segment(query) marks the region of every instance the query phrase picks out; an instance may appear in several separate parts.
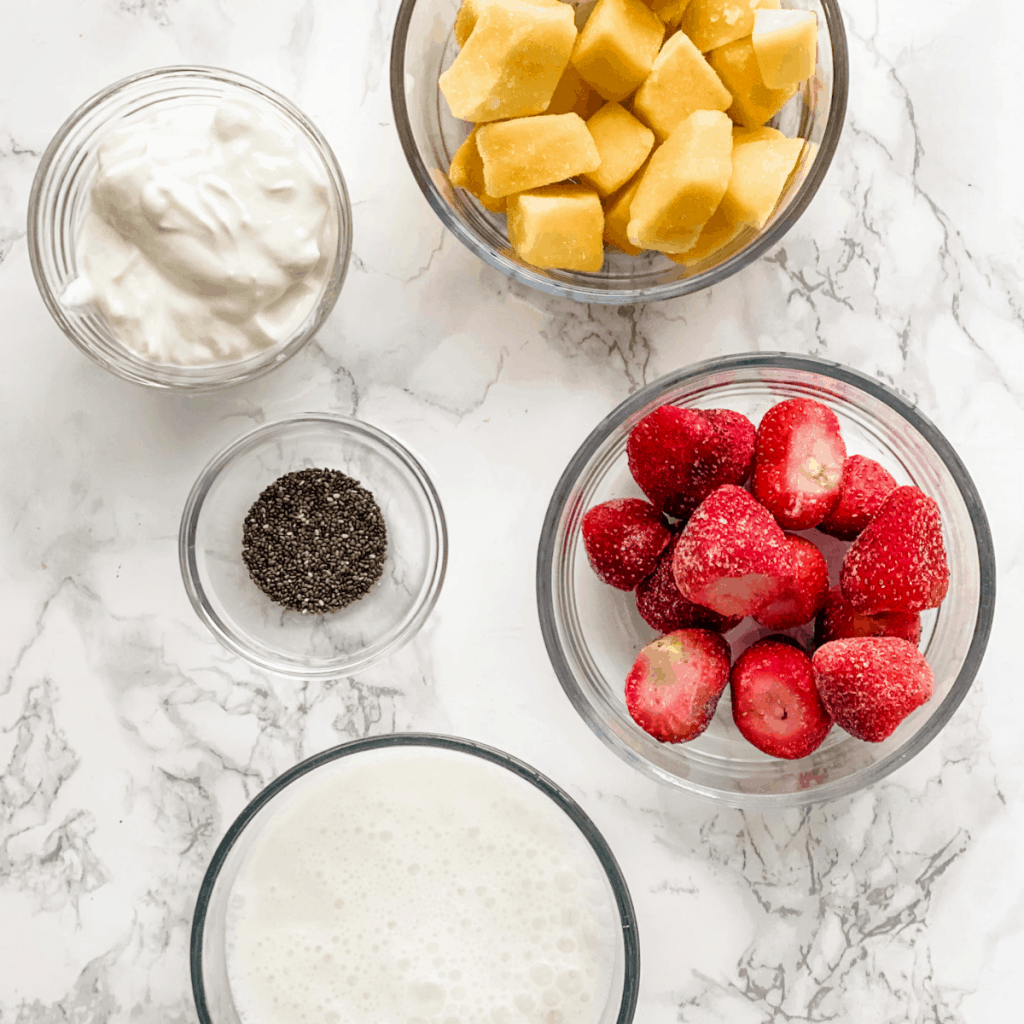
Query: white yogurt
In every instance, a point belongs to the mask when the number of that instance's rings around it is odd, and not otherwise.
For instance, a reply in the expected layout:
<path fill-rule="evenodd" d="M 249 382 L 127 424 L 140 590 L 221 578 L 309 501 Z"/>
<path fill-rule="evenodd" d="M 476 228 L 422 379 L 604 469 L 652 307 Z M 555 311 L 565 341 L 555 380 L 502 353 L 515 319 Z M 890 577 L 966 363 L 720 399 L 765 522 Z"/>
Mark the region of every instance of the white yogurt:
<path fill-rule="evenodd" d="M 316 305 L 330 268 L 329 254 L 337 238 L 324 169 L 278 113 L 265 102 L 248 100 L 177 106 L 112 131 L 100 145 L 88 212 L 77 235 L 78 276 L 61 299 L 72 307 L 91 303 L 105 316 L 121 343 L 148 361 L 181 365 L 203 365 L 243 359 L 288 339 Z"/>
<path fill-rule="evenodd" d="M 243 1024 L 514 1024 L 596 1024 L 607 1016 L 621 954 L 621 928 L 612 892 L 592 848 L 569 818 L 539 790 L 505 769 L 471 755 L 436 748 L 394 747 L 344 757 L 305 781 L 262 829 L 232 888 L 227 919 L 227 971 L 233 998 Z"/>

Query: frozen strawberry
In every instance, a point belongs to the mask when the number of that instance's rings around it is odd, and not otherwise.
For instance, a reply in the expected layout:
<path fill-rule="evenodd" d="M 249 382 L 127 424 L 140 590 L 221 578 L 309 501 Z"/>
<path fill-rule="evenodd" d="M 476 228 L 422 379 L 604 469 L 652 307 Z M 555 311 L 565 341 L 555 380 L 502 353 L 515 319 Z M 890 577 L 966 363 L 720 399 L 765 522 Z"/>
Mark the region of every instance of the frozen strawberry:
<path fill-rule="evenodd" d="M 584 544 L 591 566 L 603 581 L 619 589 L 630 590 L 654 570 L 660 555 L 671 539 L 671 533 L 662 515 L 649 503 L 637 498 L 611 500 L 593 507 L 584 515 L 581 526 Z"/>
<path fill-rule="evenodd" d="M 802 530 L 817 526 L 837 502 L 846 452 L 837 417 L 830 408 L 812 399 L 797 398 L 778 403 L 765 413 L 757 430 L 752 492 L 785 530 Z"/>
<path fill-rule="evenodd" d="M 835 722 L 854 737 L 871 742 L 879 742 L 890 736 L 907 715 L 930 699 L 934 686 L 933 673 L 922 655 L 912 643 L 897 637 L 858 637 L 836 640 L 825 644 L 816 651 L 812 660 L 816 684 L 823 703 Z"/>
<path fill-rule="evenodd" d="M 694 513 L 680 535 L 673 557 L 673 571 L 677 586 L 685 598 L 726 616 L 743 616 L 753 614 L 775 597 L 794 573 L 793 559 L 784 533 L 764 508 L 743 489 L 734 485 L 724 485 L 711 494 Z"/>
<path fill-rule="evenodd" d="M 666 405 L 654 410 L 640 421 L 630 433 L 626 448 L 629 467 L 635 481 L 655 506 L 670 515 L 684 517 L 692 510 L 688 497 L 694 486 L 694 471 L 700 454 L 714 435 L 713 427 L 699 411 Z"/>
<path fill-rule="evenodd" d="M 868 636 L 897 636 L 918 646 L 922 633 L 921 622 L 919 613 L 888 612 L 870 616 L 859 614 L 844 597 L 840 587 L 836 586 L 829 591 L 816 623 L 815 640 L 816 646 L 838 639 Z"/>
<path fill-rule="evenodd" d="M 840 584 L 843 594 L 855 610 L 865 615 L 876 615 L 882 612 L 916 612 L 938 606 L 945 597 L 949 582 L 949 572 L 942 538 L 941 519 L 937 503 L 916 487 L 902 486 L 892 491 L 880 510 L 847 551 L 840 571 Z"/>
<path fill-rule="evenodd" d="M 636 598 L 637 610 L 645 622 L 660 633 L 669 633 L 679 629 L 694 628 L 706 629 L 719 633 L 726 633 L 740 623 L 737 617 L 727 618 L 707 608 L 689 601 L 682 596 L 676 584 L 672 566 L 677 536 L 662 553 L 655 571 L 636 587 Z"/>
<path fill-rule="evenodd" d="M 703 492 L 693 504 L 693 509 L 718 487 L 727 484 L 743 484 L 749 476 L 754 462 L 756 430 L 751 421 L 743 414 L 727 409 L 703 410 L 703 415 L 713 428 L 713 438 L 701 455 L 703 482 Z"/>
<path fill-rule="evenodd" d="M 636 425 L 627 442 L 627 455 L 631 472 L 638 485 L 656 506 L 671 516 L 685 518 L 716 488 L 727 483 L 740 484 L 749 474 L 753 458 L 754 427 L 746 417 L 730 410 L 699 411 L 667 405 L 654 410 Z"/>
<path fill-rule="evenodd" d="M 745 738 L 763 752 L 779 758 L 794 759 L 805 757 L 819 747 L 831 728 L 832 721 L 822 702 L 815 685 L 811 658 L 799 648 L 781 639 L 767 638 L 756 643 L 744 651 L 737 660 L 730 674 L 731 702 L 734 722 Z"/>
<path fill-rule="evenodd" d="M 672 743 L 692 740 L 707 729 L 729 677 L 730 651 L 728 643 L 717 633 L 700 629 L 684 629 L 675 631 L 651 643 L 641 650 L 626 680 L 625 695 L 628 710 L 635 722 L 658 740 Z"/>
<path fill-rule="evenodd" d="M 876 461 L 860 455 L 852 455 L 844 463 L 838 502 L 817 526 L 821 531 L 843 540 L 854 540 L 881 508 L 886 498 L 897 485 L 892 475 Z"/>
<path fill-rule="evenodd" d="M 808 540 L 793 534 L 785 534 L 786 542 L 793 559 L 794 577 L 775 598 L 755 613 L 757 623 L 772 629 L 785 629 L 801 625 L 812 620 L 824 603 L 828 589 L 828 568 L 825 558 L 815 544 Z"/>

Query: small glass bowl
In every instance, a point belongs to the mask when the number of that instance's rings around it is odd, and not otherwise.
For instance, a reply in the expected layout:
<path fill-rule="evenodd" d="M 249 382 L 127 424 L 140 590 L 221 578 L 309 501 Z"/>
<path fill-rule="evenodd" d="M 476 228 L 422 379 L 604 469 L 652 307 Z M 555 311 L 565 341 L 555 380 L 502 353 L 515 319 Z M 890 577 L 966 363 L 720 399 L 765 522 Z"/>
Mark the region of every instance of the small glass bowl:
<path fill-rule="evenodd" d="M 227 648 L 267 671 L 302 677 L 327 677 L 353 672 L 383 659 L 414 636 L 434 606 L 443 583 L 447 559 L 447 532 L 440 500 L 429 478 L 415 457 L 396 440 L 373 426 L 338 415 L 311 413 L 267 424 L 236 440 L 212 459 L 195 483 L 184 506 L 179 535 L 179 561 L 185 588 L 196 613 Z M 358 481 L 375 496 L 387 528 L 386 564 L 381 578 L 364 597 L 335 612 L 320 616 L 291 611 L 269 599 L 252 581 L 242 557 L 242 525 L 248 511 L 263 490 L 282 475 L 306 468 L 337 469 Z"/>
<path fill-rule="evenodd" d="M 31 265 L 42 299 L 59 327 L 91 359 L 114 374 L 140 384 L 168 389 L 198 391 L 237 384 L 257 378 L 292 357 L 319 329 L 335 305 L 348 268 L 352 234 L 351 211 L 344 178 L 331 147 L 316 127 L 287 99 L 258 82 L 231 71 L 208 67 L 172 66 L 147 71 L 120 80 L 88 100 L 65 121 L 48 146 L 37 170 L 30 195 L 27 232 Z M 183 366 L 153 362 L 137 355 L 121 342 L 107 320 L 90 305 L 74 307 L 60 301 L 70 283 L 78 277 L 76 235 L 88 212 L 99 147 L 113 129 L 150 118 L 154 113 L 185 106 L 215 106 L 228 99 L 251 101 L 269 109 L 291 129 L 310 162 L 323 167 L 331 209 L 329 269 L 313 308 L 290 337 L 246 359 L 199 366 Z"/>
<path fill-rule="evenodd" d="M 653 778 L 732 806 L 765 808 L 800 805 L 841 796 L 877 782 L 914 756 L 939 733 L 965 696 L 980 666 L 992 625 L 995 596 L 995 559 L 990 528 L 979 496 L 963 463 L 935 426 L 903 398 L 874 379 L 829 361 L 778 353 L 735 356 L 707 361 L 669 374 L 628 398 L 598 425 L 573 457 L 554 491 L 543 526 L 537 560 L 537 593 L 541 628 L 555 672 L 573 705 L 596 734 L 628 763 Z M 625 447 L 631 428 L 654 408 L 664 404 L 698 408 L 726 407 L 744 413 L 756 424 L 765 411 L 780 400 L 809 397 L 830 406 L 838 416 L 849 453 L 876 458 L 903 484 L 915 484 L 938 502 L 952 582 L 940 608 L 922 614 L 922 650 L 936 677 L 933 699 L 911 714 L 884 743 L 861 742 L 835 726 L 817 752 L 795 762 L 772 758 L 747 743 L 733 723 L 727 689 L 709 728 L 697 739 L 683 744 L 661 744 L 633 722 L 624 703 L 624 681 L 640 649 L 659 635 L 638 617 L 634 596 L 602 584 L 589 565 L 580 533 L 581 518 L 590 507 L 616 497 L 643 497 L 629 473 Z M 728 636 L 735 656 L 758 636 L 773 633 L 747 619 Z M 847 546 L 815 533 L 833 567 Z"/>
<path fill-rule="evenodd" d="M 566 815 L 569 834 L 576 836 L 577 829 L 598 863 L 594 866 L 607 885 L 607 891 L 618 911 L 621 941 L 617 945 L 608 1002 L 593 1024 L 629 1024 L 635 1013 L 640 973 L 640 951 L 635 915 L 626 881 L 605 839 L 578 804 L 560 787 L 528 765 L 503 752 L 472 741 L 439 735 L 411 733 L 356 740 L 313 756 L 273 780 L 237 817 L 218 847 L 204 877 L 197 900 L 191 933 L 190 962 L 193 994 L 200 1024 L 240 1024 L 228 976 L 226 957 L 226 927 L 229 901 L 235 880 L 265 828 L 292 797 L 333 770 L 344 770 L 347 758 L 381 757 L 415 748 L 427 748 L 496 765 L 521 780 L 524 793 L 535 789 L 540 799 L 547 798 Z"/>
<path fill-rule="evenodd" d="M 818 47 L 815 73 L 770 123 L 789 137 L 802 137 L 806 143 L 776 209 L 762 229 L 749 228 L 726 247 L 693 266 L 681 266 L 660 253 L 648 252 L 635 257 L 607 247 L 603 269 L 596 273 L 540 269 L 521 262 L 510 248 L 504 216 L 489 212 L 464 190 L 451 188 L 447 175 L 453 154 L 472 126 L 453 117 L 438 87 L 439 74 L 451 64 L 458 50 L 452 27 L 461 0 L 401 0 L 393 37 L 390 69 L 392 104 L 400 141 L 413 174 L 432 209 L 451 232 L 476 255 L 511 278 L 544 292 L 586 302 L 622 304 L 673 298 L 710 287 L 742 269 L 780 241 L 807 207 L 823 180 L 839 141 L 847 105 L 849 66 L 846 38 L 838 0 L 786 0 L 784 6 L 814 11 L 818 19 Z"/>

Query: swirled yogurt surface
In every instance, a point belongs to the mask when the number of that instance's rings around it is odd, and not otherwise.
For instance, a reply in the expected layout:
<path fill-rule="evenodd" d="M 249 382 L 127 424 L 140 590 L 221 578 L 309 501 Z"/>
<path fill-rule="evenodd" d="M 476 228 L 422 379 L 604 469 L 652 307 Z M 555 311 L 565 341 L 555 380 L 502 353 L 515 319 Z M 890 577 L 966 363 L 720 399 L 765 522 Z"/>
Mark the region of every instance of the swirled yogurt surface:
<path fill-rule="evenodd" d="M 336 217 L 330 203 L 326 168 L 317 165 L 311 150 L 270 105 L 248 100 L 174 106 L 114 130 L 101 142 L 88 210 L 77 236 L 78 278 L 66 289 L 62 302 L 70 306 L 94 305 L 107 319 L 121 343 L 148 361 L 179 365 L 204 365 L 244 359 L 288 339 L 316 305 L 330 270 L 330 254 L 336 242 Z"/>
<path fill-rule="evenodd" d="M 468 754 L 435 748 L 395 747 L 340 758 L 278 810 L 257 839 L 232 888 L 227 919 L 227 968 L 233 1000 L 243 1024 L 592 1024 L 615 1019 L 616 952 L 621 944 L 621 927 L 610 887 L 590 846 L 570 819 L 535 787 L 501 767 Z"/>

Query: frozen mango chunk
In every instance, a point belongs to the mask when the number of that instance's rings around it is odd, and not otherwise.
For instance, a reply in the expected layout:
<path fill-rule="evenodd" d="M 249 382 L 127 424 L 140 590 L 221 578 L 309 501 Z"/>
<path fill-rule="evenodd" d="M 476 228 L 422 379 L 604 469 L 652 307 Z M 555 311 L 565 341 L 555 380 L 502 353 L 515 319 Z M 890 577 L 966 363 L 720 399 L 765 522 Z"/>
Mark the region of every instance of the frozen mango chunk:
<path fill-rule="evenodd" d="M 575 113 L 519 118 L 480 126 L 475 138 L 482 159 L 485 186 L 488 194 L 497 198 L 560 181 L 595 170 L 601 163 L 600 155 L 585 122 Z"/>
<path fill-rule="evenodd" d="M 751 5 L 754 10 L 777 10 L 781 9 L 781 0 L 753 0 Z"/>
<path fill-rule="evenodd" d="M 652 11 L 657 14 L 665 26 L 667 32 L 673 32 L 679 27 L 683 14 L 690 0 L 644 0 Z"/>
<path fill-rule="evenodd" d="M 660 49 L 664 35 L 664 23 L 640 0 L 599 0 L 578 37 L 571 59 L 581 76 L 607 101 L 621 101 L 630 95 L 646 77 Z"/>
<path fill-rule="evenodd" d="M 577 35 L 572 7 L 557 0 L 473 0 L 473 7 L 464 24 L 471 23 L 471 28 L 459 53 L 448 69 L 439 77 L 439 86 L 454 117 L 469 121 L 484 122 L 540 114 L 546 109 L 573 50 Z"/>
<path fill-rule="evenodd" d="M 560 114 L 574 112 L 586 121 L 606 102 L 581 77 L 573 64 L 568 63 L 556 87 L 549 105 L 544 112 L 548 114 Z"/>
<path fill-rule="evenodd" d="M 604 217 L 599 197 L 595 191 L 583 184 L 561 183 L 524 191 L 510 198 L 508 202 L 508 236 L 514 251 L 524 262 L 542 268 L 597 272 L 603 265 L 604 253 L 602 240 Z"/>
<path fill-rule="evenodd" d="M 712 51 L 708 56 L 708 61 L 734 99 L 727 112 L 734 121 L 744 127 L 753 128 L 759 127 L 775 116 L 796 92 L 797 86 L 793 85 L 777 90 L 771 89 L 763 83 L 750 37 L 727 44 Z"/>
<path fill-rule="evenodd" d="M 474 128 L 453 156 L 449 170 L 449 181 L 453 187 L 464 189 L 474 195 L 485 208 L 497 213 L 504 213 L 506 209 L 507 199 L 491 197 L 486 191 L 483 172 L 483 164 L 476 142 L 478 128 Z"/>
<path fill-rule="evenodd" d="M 807 80 L 814 74 L 817 48 L 817 19 L 814 12 L 802 10 L 756 10 L 751 41 L 763 82 L 771 89 L 783 89 Z"/>
<path fill-rule="evenodd" d="M 654 153 L 631 203 L 628 236 L 632 245 L 674 253 L 683 253 L 697 242 L 702 229 L 720 203 L 728 184 L 731 171 L 732 134 L 730 119 L 720 111 L 697 111 L 689 116 Z"/>
<path fill-rule="evenodd" d="M 754 21 L 753 0 L 691 0 L 682 16 L 680 28 L 689 36 L 700 51 L 704 53 L 737 39 L 750 36 Z"/>
<path fill-rule="evenodd" d="M 726 111 L 732 102 L 732 96 L 692 41 L 683 32 L 675 32 L 664 44 L 653 64 L 650 72 L 635 94 L 632 105 L 633 113 L 653 129 L 659 140 L 664 141 L 681 122 L 698 109 Z"/>
<path fill-rule="evenodd" d="M 609 102 L 601 107 L 586 123 L 600 155 L 601 163 L 595 170 L 581 174 L 583 179 L 597 190 L 600 196 L 609 195 L 627 182 L 644 162 L 650 153 L 655 141 L 654 133 L 617 102 Z"/>
<path fill-rule="evenodd" d="M 454 33 L 457 44 L 460 48 L 465 44 L 471 33 L 479 16 L 480 10 L 487 0 L 463 0 L 457 13 L 454 25 Z"/>
<path fill-rule="evenodd" d="M 746 227 L 743 223 L 733 220 L 720 206 L 704 226 L 694 246 L 682 254 L 669 254 L 669 258 L 675 262 L 690 266 L 701 263 L 730 244 Z"/>
<path fill-rule="evenodd" d="M 786 183 L 796 164 L 804 145 L 804 139 L 781 137 L 749 141 L 734 139 L 731 177 L 720 207 L 724 214 L 737 223 L 748 224 L 758 229 L 762 228 L 774 211 Z"/>
<path fill-rule="evenodd" d="M 609 244 L 630 255 L 638 255 L 644 250 L 628 240 L 628 227 L 631 204 L 647 166 L 646 163 L 620 190 L 602 200 L 605 215 L 604 232 L 604 240 Z"/>
<path fill-rule="evenodd" d="M 786 137 L 781 131 L 766 125 L 756 128 L 745 128 L 735 124 L 732 131 L 734 147 L 741 142 L 747 142 L 760 141 L 766 139 L 781 139 Z"/>

